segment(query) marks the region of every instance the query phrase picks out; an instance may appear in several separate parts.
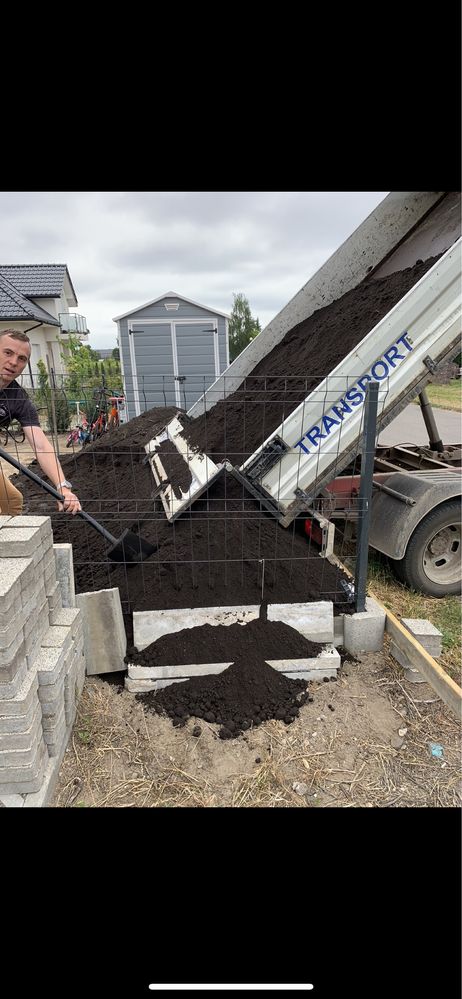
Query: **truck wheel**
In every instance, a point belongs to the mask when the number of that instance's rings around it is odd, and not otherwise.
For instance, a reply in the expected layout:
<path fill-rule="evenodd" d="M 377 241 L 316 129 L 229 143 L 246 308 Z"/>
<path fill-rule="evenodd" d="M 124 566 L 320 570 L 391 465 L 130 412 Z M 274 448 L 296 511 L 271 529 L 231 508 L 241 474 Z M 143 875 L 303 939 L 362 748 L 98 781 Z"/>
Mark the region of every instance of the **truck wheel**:
<path fill-rule="evenodd" d="M 461 500 L 453 500 L 445 503 L 430 512 L 417 527 L 409 540 L 404 558 L 398 561 L 392 561 L 393 570 L 399 579 L 413 589 L 435 597 L 443 597 L 461 592 Z"/>

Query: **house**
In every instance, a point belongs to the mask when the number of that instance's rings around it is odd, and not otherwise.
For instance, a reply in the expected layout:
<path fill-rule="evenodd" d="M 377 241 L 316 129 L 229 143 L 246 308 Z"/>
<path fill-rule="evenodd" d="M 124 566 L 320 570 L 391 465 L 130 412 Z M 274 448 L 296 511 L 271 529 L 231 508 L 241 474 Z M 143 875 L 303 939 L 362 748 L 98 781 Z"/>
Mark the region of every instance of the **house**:
<path fill-rule="evenodd" d="M 225 369 L 229 364 L 228 327 L 229 315 L 200 304 L 171 291 L 151 301 L 114 318 L 118 328 L 118 343 L 127 409 L 127 419 L 155 406 L 176 406 L 188 410 Z"/>
<path fill-rule="evenodd" d="M 25 387 L 33 387 L 36 382 L 38 360 L 43 360 L 49 371 L 60 377 L 66 370 L 61 356 L 61 352 L 66 352 L 65 343 L 58 343 L 58 335 L 64 341 L 71 332 L 86 341 L 88 332 L 85 317 L 69 312 L 70 307 L 78 306 L 76 295 L 66 264 L 33 264 L 29 265 L 0 265 L 0 330 L 9 328 L 28 333 L 31 343 L 31 359 L 20 380 Z"/>

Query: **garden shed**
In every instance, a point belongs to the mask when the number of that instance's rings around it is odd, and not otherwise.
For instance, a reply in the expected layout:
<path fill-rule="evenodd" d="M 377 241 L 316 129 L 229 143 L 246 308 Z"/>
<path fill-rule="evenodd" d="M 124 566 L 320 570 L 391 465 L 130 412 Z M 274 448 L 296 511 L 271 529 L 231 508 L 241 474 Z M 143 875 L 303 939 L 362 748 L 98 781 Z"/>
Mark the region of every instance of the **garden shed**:
<path fill-rule="evenodd" d="M 169 292 L 114 319 L 118 328 L 118 340 L 128 418 L 140 415 L 143 411 L 160 406 L 179 406 L 187 411 L 229 365 L 228 326 L 229 316 L 219 311 L 192 301 L 173 292 Z"/>

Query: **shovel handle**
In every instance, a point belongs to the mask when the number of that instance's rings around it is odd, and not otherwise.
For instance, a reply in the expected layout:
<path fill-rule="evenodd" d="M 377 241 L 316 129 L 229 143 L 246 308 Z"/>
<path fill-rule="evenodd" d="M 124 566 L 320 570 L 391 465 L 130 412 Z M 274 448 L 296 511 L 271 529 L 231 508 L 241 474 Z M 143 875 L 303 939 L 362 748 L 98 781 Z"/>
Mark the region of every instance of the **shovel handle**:
<path fill-rule="evenodd" d="M 46 491 L 61 503 L 64 503 L 64 496 L 58 492 L 55 488 L 47 483 L 41 478 L 14 458 L 0 446 L 0 456 L 19 471 Z M 110 533 L 100 524 L 84 511 L 80 510 L 77 515 L 94 527 L 100 534 L 113 544 L 117 542 L 117 538 Z"/>

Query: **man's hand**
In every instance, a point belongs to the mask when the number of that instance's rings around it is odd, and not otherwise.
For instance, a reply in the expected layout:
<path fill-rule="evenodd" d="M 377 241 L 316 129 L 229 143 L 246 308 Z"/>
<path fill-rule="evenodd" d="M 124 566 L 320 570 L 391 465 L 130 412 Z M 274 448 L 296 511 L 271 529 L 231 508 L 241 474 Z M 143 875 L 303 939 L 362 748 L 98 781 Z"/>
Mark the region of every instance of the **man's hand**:
<path fill-rule="evenodd" d="M 77 496 L 69 489 L 63 486 L 60 490 L 64 498 L 64 504 L 58 503 L 58 510 L 63 511 L 75 515 L 81 508 L 80 502 Z"/>

